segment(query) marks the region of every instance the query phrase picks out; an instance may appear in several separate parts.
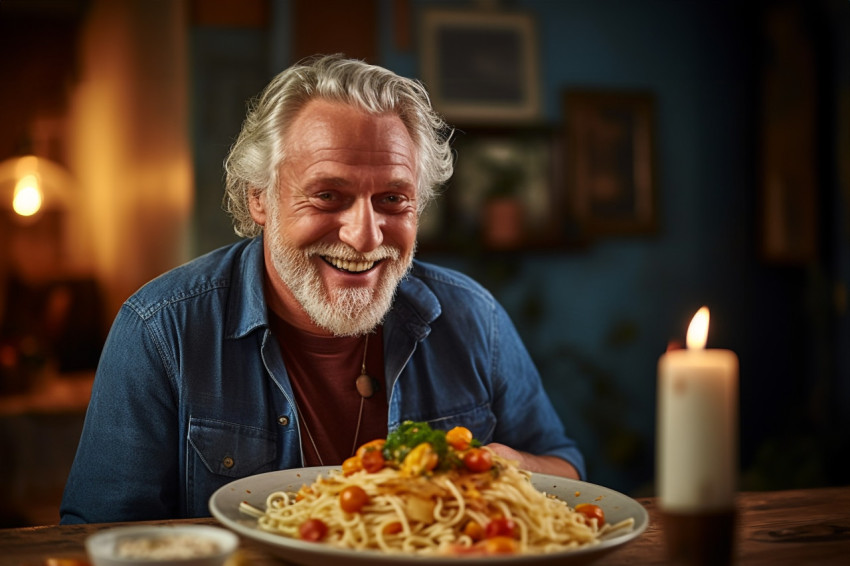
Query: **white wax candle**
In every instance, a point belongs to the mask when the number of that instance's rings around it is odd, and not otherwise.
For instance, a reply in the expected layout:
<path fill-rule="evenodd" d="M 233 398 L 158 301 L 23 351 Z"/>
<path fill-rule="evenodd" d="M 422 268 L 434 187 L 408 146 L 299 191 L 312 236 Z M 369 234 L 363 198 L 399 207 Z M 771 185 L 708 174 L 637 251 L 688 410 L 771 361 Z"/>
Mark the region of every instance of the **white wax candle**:
<path fill-rule="evenodd" d="M 737 485 L 738 451 L 738 357 L 730 350 L 704 349 L 708 325 L 708 311 L 704 307 L 694 318 L 688 333 L 688 348 L 670 351 L 661 356 L 658 367 L 657 424 L 657 476 L 659 507 L 671 512 L 694 512 L 730 509 L 734 506 L 734 498 Z"/>

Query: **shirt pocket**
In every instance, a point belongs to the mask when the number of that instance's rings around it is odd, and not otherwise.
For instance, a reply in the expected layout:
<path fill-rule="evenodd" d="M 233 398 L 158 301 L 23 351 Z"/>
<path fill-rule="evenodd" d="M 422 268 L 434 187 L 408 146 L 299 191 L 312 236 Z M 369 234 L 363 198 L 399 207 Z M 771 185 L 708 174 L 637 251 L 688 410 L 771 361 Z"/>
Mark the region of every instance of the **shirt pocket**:
<path fill-rule="evenodd" d="M 449 430 L 456 426 L 460 426 L 465 427 L 471 431 L 474 437 L 485 444 L 491 442 L 495 431 L 496 423 L 496 417 L 492 411 L 489 403 L 484 403 L 474 407 L 453 412 L 451 414 L 429 419 L 427 421 L 432 428 L 444 430 Z"/>
<path fill-rule="evenodd" d="M 276 455 L 276 439 L 274 434 L 264 429 L 235 423 L 207 419 L 191 418 L 189 426 L 189 444 L 208 472 L 234 479 L 243 477 L 271 469 Z"/>
<path fill-rule="evenodd" d="M 187 497 L 190 515 L 199 516 L 208 515 L 208 499 L 215 490 L 236 479 L 274 470 L 276 461 L 277 443 L 275 434 L 265 429 L 224 421 L 196 418 L 190 418 L 188 433 L 187 477 L 186 482 L 188 490 Z"/>

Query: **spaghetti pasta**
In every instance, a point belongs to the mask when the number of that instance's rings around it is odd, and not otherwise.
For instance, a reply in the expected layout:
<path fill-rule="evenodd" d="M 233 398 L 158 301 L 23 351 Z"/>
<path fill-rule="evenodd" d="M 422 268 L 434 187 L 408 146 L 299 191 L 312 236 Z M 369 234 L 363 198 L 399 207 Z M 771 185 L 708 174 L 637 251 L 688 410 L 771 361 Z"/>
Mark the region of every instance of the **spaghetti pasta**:
<path fill-rule="evenodd" d="M 275 492 L 266 497 L 266 510 L 260 510 L 243 503 L 242 511 L 256 516 L 261 529 L 294 538 L 319 541 L 340 548 L 424 555 L 521 553 L 534 554 L 563 551 L 597 544 L 605 533 L 632 527 L 633 521 L 627 520 L 615 525 L 606 524 L 597 506 L 595 514 L 583 514 L 562 501 L 537 490 L 530 481 L 531 475 L 477 443 L 469 434 L 456 435 L 430 429 L 427 424 L 407 422 L 387 439 L 368 443 L 359 449 L 356 459 L 302 487 L 297 493 Z M 379 468 L 369 461 L 378 459 L 377 450 L 384 464 Z"/>

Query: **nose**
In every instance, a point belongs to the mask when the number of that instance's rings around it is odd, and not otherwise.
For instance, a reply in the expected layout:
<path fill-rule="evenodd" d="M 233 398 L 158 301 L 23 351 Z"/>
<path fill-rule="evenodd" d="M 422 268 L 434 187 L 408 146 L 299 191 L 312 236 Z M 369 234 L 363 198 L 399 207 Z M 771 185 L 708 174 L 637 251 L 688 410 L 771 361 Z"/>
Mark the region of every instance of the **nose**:
<path fill-rule="evenodd" d="M 342 214 L 339 237 L 342 242 L 349 245 L 356 250 L 363 253 L 372 251 L 382 244 L 383 234 L 379 223 L 381 218 L 376 213 L 369 198 L 360 197 Z"/>

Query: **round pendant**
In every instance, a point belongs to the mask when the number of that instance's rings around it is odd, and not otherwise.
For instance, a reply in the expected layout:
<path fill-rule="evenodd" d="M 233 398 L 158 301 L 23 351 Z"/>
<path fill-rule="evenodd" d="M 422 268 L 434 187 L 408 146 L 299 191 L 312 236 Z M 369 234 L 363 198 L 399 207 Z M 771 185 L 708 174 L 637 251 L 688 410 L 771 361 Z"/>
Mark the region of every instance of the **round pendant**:
<path fill-rule="evenodd" d="M 361 396 L 365 398 L 369 398 L 374 395 L 375 391 L 375 384 L 372 378 L 366 374 L 362 374 L 355 380 L 355 385 L 358 392 Z"/>

